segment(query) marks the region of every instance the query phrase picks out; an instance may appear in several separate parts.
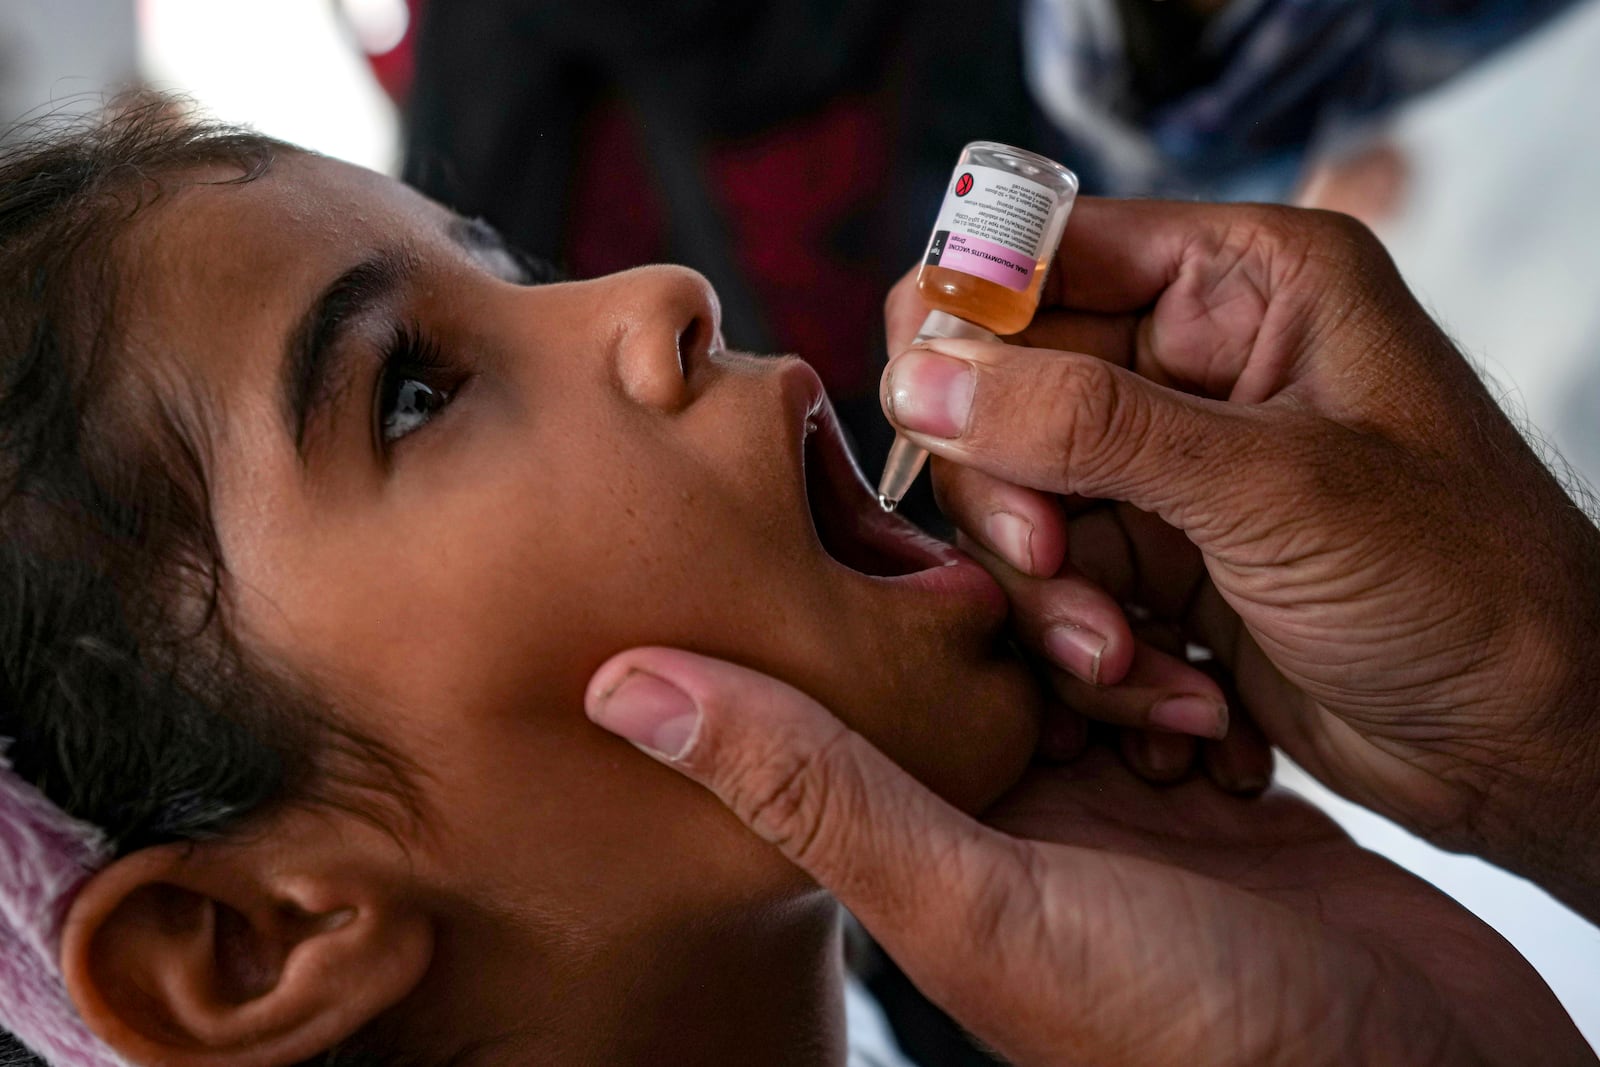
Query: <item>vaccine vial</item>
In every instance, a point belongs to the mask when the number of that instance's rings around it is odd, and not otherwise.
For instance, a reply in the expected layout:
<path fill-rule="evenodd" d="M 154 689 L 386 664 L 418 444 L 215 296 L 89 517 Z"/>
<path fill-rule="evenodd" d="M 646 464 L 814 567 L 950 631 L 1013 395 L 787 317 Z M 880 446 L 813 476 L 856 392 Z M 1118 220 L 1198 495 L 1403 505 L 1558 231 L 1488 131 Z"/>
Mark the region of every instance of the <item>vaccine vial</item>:
<path fill-rule="evenodd" d="M 1040 291 L 1077 193 L 1078 178 L 1064 166 L 1039 155 L 995 142 L 968 143 L 959 157 L 925 253 L 917 282 L 919 293 L 931 307 L 1001 335 L 1016 333 L 1030 322 L 1038 305 Z"/>
<path fill-rule="evenodd" d="M 917 277 L 917 291 L 932 310 L 914 340 L 951 337 L 991 340 L 1026 328 L 1037 308 L 1041 291 L 1078 190 L 1078 180 L 1071 170 L 1039 154 L 994 142 L 980 141 L 965 145 L 954 168 Z M 879 486 L 879 501 L 885 510 L 894 510 L 927 459 L 925 451 L 897 436 Z"/>

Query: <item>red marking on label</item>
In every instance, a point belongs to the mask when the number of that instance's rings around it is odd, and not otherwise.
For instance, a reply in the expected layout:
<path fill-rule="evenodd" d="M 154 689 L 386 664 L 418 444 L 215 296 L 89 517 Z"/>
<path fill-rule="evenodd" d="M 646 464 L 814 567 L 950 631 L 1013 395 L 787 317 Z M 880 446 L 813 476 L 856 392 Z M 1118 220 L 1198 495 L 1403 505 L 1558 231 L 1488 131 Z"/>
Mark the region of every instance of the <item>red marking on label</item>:
<path fill-rule="evenodd" d="M 972 190 L 974 183 L 973 176 L 969 173 L 963 173 L 956 183 L 954 190 L 956 197 L 964 197 Z"/>

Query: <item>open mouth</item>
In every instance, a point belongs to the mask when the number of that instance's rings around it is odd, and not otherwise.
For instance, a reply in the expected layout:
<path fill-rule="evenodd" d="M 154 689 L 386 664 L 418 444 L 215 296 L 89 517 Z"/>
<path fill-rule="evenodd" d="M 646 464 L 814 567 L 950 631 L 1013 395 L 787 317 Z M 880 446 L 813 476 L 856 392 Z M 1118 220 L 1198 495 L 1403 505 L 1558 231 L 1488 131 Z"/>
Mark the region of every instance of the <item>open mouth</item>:
<path fill-rule="evenodd" d="M 847 568 L 875 578 L 896 578 L 957 564 L 964 558 L 951 546 L 928 535 L 904 518 L 883 511 L 849 452 L 832 406 L 820 400 L 806 416 L 803 461 L 808 504 L 817 536 L 828 555 Z"/>

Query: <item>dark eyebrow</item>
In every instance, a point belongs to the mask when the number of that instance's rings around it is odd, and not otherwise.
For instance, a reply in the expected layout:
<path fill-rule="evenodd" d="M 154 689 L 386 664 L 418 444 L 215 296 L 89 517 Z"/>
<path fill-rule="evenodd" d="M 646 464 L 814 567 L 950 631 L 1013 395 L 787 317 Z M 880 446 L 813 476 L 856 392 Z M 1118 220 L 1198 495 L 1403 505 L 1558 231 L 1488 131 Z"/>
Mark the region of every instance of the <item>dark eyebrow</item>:
<path fill-rule="evenodd" d="M 397 248 L 381 251 L 343 272 L 321 292 L 289 336 L 281 371 L 280 390 L 289 433 L 303 462 L 305 457 L 306 428 L 337 390 L 329 387 L 343 378 L 346 349 L 341 343 L 352 322 L 393 295 L 410 275 L 412 257 Z"/>

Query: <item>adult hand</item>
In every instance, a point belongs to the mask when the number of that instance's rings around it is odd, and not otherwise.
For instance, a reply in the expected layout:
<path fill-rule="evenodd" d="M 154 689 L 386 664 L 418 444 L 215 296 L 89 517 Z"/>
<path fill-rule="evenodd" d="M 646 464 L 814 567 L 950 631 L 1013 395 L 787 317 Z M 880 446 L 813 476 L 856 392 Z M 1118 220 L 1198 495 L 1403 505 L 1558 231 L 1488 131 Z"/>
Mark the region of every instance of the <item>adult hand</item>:
<path fill-rule="evenodd" d="M 1114 617 L 1124 602 L 1213 651 L 1237 684 L 1236 698 L 1276 743 L 1330 786 L 1448 847 L 1470 849 L 1532 876 L 1593 916 L 1600 914 L 1600 741 L 1592 724 L 1600 702 L 1600 535 L 1502 413 L 1466 362 L 1410 295 L 1377 241 L 1346 217 L 1283 208 L 1083 200 L 1075 211 L 1035 323 L 1011 345 L 948 341 L 898 354 L 884 373 L 883 406 L 897 427 L 934 453 L 939 500 L 988 561 L 1015 603 L 1023 640 L 1058 665 L 1057 688 L 1079 711 L 1136 725 L 1151 707 L 1139 687 L 1091 685 L 1137 675 L 1141 654 Z M 1063 621 L 1103 643 L 1104 676 L 1089 680 L 1048 636 Z M 924 309 L 908 276 L 889 298 L 890 341 L 905 343 Z M 1191 733 L 1205 733 L 1204 707 L 1191 701 Z M 1084 497 L 1126 503 L 1087 509 Z"/>
<path fill-rule="evenodd" d="M 1017 1064 L 1264 1064 L 1593 1062 L 1586 1045 L 1537 974 L 1498 936 L 1446 896 L 1348 840 L 1326 817 L 1285 793 L 1241 801 L 1197 779 L 1165 789 L 1143 784 L 1102 751 L 1028 781 L 990 815 L 1001 829 L 980 824 L 939 800 L 803 693 L 744 668 L 668 648 L 623 652 L 596 672 L 587 697 L 589 717 L 712 790 L 749 828 L 778 847 L 851 910 L 927 996 Z"/>

